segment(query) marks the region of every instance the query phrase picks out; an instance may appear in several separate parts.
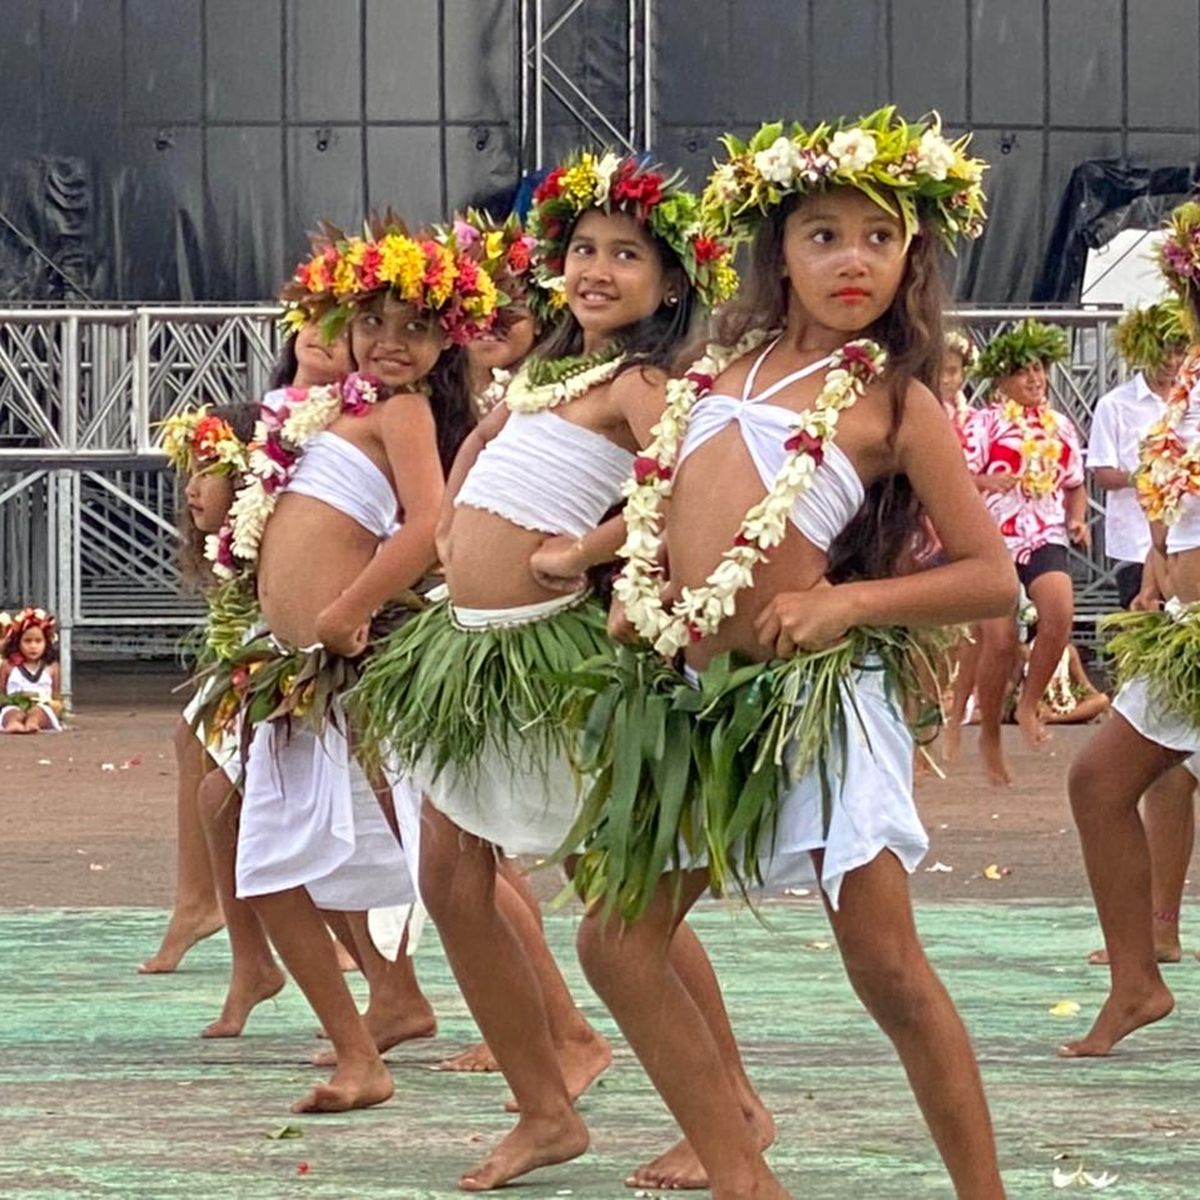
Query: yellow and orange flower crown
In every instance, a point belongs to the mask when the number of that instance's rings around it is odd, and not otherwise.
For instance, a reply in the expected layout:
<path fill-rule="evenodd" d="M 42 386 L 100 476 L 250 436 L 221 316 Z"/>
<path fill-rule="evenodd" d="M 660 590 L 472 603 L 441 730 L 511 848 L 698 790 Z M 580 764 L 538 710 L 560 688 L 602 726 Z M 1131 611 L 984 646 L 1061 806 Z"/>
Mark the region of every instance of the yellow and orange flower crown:
<path fill-rule="evenodd" d="M 349 235 L 326 223 L 313 239 L 314 255 L 300 263 L 280 294 L 287 308 L 283 321 L 285 328 L 292 332 L 315 320 L 330 339 L 336 335 L 357 309 L 370 300 L 388 293 L 436 320 L 456 343 L 464 343 L 492 328 L 503 298 L 486 264 L 466 252 L 453 235 L 441 236 L 435 228 L 411 234 L 395 213 L 370 218 L 364 235 Z"/>
<path fill-rule="evenodd" d="M 746 142 L 729 134 L 721 139 L 729 158 L 716 164 L 701 199 L 706 219 L 725 234 L 750 238 L 766 215 L 790 195 L 816 194 L 833 187 L 848 186 L 860 190 L 880 207 L 903 221 L 907 236 L 915 236 L 922 221 L 928 222 L 952 251 L 959 237 L 979 237 L 985 221 L 985 199 L 981 181 L 987 163 L 968 156 L 969 134 L 952 141 L 942 136 L 940 119 L 935 113 L 913 124 L 903 119 L 892 105 L 853 121 L 842 120 L 807 129 L 798 123 L 767 122 Z"/>
<path fill-rule="evenodd" d="M 620 157 L 608 149 L 599 156 L 587 151 L 576 152 L 551 171 L 535 190 L 528 228 L 539 239 L 535 272 L 546 289 L 561 292 L 567 244 L 573 224 L 583 212 L 595 208 L 607 213 L 628 213 L 675 252 L 701 303 L 711 309 L 734 294 L 739 280 L 731 261 L 731 245 L 703 225 L 698 197 L 683 188 L 680 174 L 666 175 L 662 169 L 636 156 Z"/>
<path fill-rule="evenodd" d="M 248 448 L 240 440 L 229 423 L 211 413 L 208 406 L 201 406 L 169 417 L 160 424 L 163 431 L 161 445 L 173 469 L 182 474 L 194 474 L 202 471 L 225 474 L 244 473 L 248 462 Z"/>

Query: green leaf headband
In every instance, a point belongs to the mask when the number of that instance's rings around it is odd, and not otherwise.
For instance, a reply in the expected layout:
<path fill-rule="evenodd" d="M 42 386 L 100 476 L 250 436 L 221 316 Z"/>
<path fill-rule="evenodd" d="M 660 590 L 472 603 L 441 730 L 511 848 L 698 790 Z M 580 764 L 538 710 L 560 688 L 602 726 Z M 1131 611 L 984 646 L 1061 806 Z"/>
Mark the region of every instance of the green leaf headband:
<path fill-rule="evenodd" d="M 982 231 L 986 216 L 981 178 L 987 164 L 966 154 L 970 135 L 951 141 L 942 136 L 940 118 L 935 114 L 914 124 L 906 121 L 890 105 L 853 122 L 822 123 L 809 131 L 799 124 L 765 123 L 746 143 L 730 134 L 721 139 L 729 157 L 716 165 L 701 199 L 704 215 L 718 231 L 737 237 L 752 237 L 762 218 L 789 196 L 815 194 L 834 186 L 856 187 L 888 213 L 902 220 L 908 238 L 915 236 L 923 220 L 930 223 L 951 251 L 959 237 L 976 238 Z"/>
<path fill-rule="evenodd" d="M 1117 351 L 1131 369 L 1158 372 L 1172 355 L 1186 350 L 1190 340 L 1186 326 L 1183 306 L 1176 297 L 1143 307 L 1135 308 L 1124 315 L 1115 330 L 1114 339 Z"/>
<path fill-rule="evenodd" d="M 1063 361 L 1068 356 L 1068 341 L 1066 331 L 1059 327 L 1047 325 L 1028 318 L 1009 331 L 991 340 L 980 355 L 972 373 L 977 379 L 994 381 L 1013 374 L 1037 360 L 1047 365 Z"/>

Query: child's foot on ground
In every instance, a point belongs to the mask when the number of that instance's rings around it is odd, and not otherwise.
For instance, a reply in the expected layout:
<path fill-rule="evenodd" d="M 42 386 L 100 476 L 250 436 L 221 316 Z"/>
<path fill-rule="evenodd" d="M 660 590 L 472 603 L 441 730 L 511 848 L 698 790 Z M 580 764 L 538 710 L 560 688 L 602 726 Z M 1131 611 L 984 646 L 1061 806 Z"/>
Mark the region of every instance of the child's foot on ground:
<path fill-rule="evenodd" d="M 1182 958 L 1182 949 L 1177 935 L 1173 940 L 1168 937 L 1155 939 L 1155 950 L 1157 962 L 1161 964 L 1172 964 L 1179 963 Z M 1109 965 L 1109 957 L 1106 948 L 1099 948 L 1089 954 L 1087 960 L 1090 965 L 1105 966 Z M 1200 951 L 1196 955 L 1200 959 Z"/>
<path fill-rule="evenodd" d="M 422 998 L 421 1005 L 413 1005 L 410 1011 L 383 1017 L 374 1016 L 369 1009 L 364 1015 L 364 1020 L 378 1050 L 381 1055 L 405 1041 L 435 1037 L 437 1030 L 436 1018 L 430 1005 Z M 317 1066 L 335 1066 L 337 1062 L 337 1050 L 328 1050 L 313 1057 L 313 1064 Z"/>
<path fill-rule="evenodd" d="M 627 1187 L 641 1189 L 696 1190 L 707 1189 L 709 1185 L 707 1174 L 689 1142 L 684 1138 L 658 1158 L 634 1171 L 625 1181 Z M 753 1111 L 746 1116 L 755 1131 L 759 1148 L 764 1151 L 774 1143 L 776 1131 L 773 1117 L 761 1102 L 757 1102 Z"/>
<path fill-rule="evenodd" d="M 567 1162 L 583 1154 L 588 1147 L 589 1137 L 584 1122 L 572 1111 L 567 1111 L 559 1121 L 521 1119 L 513 1130 L 503 1139 L 483 1162 L 460 1178 L 458 1187 L 471 1192 L 493 1190 L 537 1168 Z"/>
<path fill-rule="evenodd" d="M 200 1036 L 204 1038 L 226 1038 L 240 1036 L 250 1014 L 257 1005 L 279 993 L 286 981 L 285 974 L 273 965 L 251 971 L 237 972 L 231 980 L 229 989 L 219 1017 L 203 1029 Z"/>
<path fill-rule="evenodd" d="M 1003 751 L 999 729 L 993 735 L 981 728 L 979 740 L 979 748 L 988 782 L 995 787 L 1011 786 L 1012 778 Z"/>
<path fill-rule="evenodd" d="M 339 1066 L 328 1082 L 317 1085 L 310 1093 L 292 1106 L 291 1111 L 295 1113 L 314 1112 L 342 1112 L 374 1106 L 389 1100 L 394 1092 L 393 1080 L 385 1064 L 376 1056 L 373 1060 L 357 1062 L 350 1066 Z"/>
<path fill-rule="evenodd" d="M 1173 996 L 1167 987 L 1160 983 L 1135 996 L 1128 998 L 1110 994 L 1097 1017 L 1090 1032 L 1082 1039 L 1062 1045 L 1058 1052 L 1062 1058 L 1107 1056 L 1116 1044 L 1135 1030 L 1162 1019 L 1172 1012 L 1174 1005 Z"/>
<path fill-rule="evenodd" d="M 495 1072 L 499 1071 L 499 1065 L 486 1043 L 480 1043 L 436 1064 L 432 1069 L 445 1072 L 476 1073 Z"/>
<path fill-rule="evenodd" d="M 215 906 L 200 912 L 173 914 L 159 948 L 155 954 L 137 967 L 139 974 L 173 973 L 185 955 L 198 942 L 220 931 L 225 926 L 219 907 Z"/>
<path fill-rule="evenodd" d="M 1049 740 L 1051 736 L 1038 716 L 1035 705 L 1018 704 L 1015 713 L 1015 719 L 1027 744 L 1034 750 L 1039 750 Z"/>
<path fill-rule="evenodd" d="M 568 1042 L 566 1046 L 559 1049 L 559 1063 L 570 1100 L 573 1104 L 612 1063 L 612 1050 L 607 1040 L 590 1026 L 585 1024 L 586 1033 Z M 514 1099 L 509 1099 L 505 1106 L 506 1111 L 513 1113 L 520 1111 Z"/>

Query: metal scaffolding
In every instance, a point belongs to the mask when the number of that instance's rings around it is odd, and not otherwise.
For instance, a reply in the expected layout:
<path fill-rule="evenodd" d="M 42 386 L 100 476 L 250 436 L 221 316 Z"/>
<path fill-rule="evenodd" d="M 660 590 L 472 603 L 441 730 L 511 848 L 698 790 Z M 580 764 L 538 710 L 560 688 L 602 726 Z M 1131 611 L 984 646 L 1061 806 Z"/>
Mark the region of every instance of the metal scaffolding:
<path fill-rule="evenodd" d="M 60 616 L 66 689 L 72 653 L 141 656 L 170 653 L 202 613 L 201 603 L 182 591 L 176 561 L 175 484 L 159 446 L 158 422 L 192 404 L 258 397 L 264 392 L 278 346 L 275 308 L 212 305 L 186 308 L 157 307 L 0 310 L 0 607 L 38 602 Z M 963 310 L 958 316 L 981 344 L 1029 314 L 1069 328 L 1073 349 L 1071 359 L 1050 374 L 1053 399 L 1086 435 L 1097 398 L 1121 379 L 1124 370 L 1109 346 L 1119 310 L 994 309 Z M 1071 550 L 1080 638 L 1090 638 L 1097 614 L 1115 608 L 1114 567 L 1104 557 L 1100 522 L 1095 521 L 1092 551 Z M 1094 515 L 1102 513 L 1102 498 L 1091 497 Z"/>
<path fill-rule="evenodd" d="M 654 94 L 653 57 L 653 0 L 628 0 L 624 6 L 613 0 L 519 0 L 520 39 L 519 45 L 521 92 L 521 145 L 524 164 L 535 168 L 547 166 L 548 134 L 551 124 L 550 101 L 560 105 L 564 116 L 599 145 L 610 145 L 632 153 L 648 149 L 653 143 Z M 561 62 L 550 43 L 581 23 L 591 10 L 602 9 L 605 22 L 621 11 L 618 35 L 624 39 L 624 88 L 604 88 L 605 94 L 590 93 L 572 76 L 580 74 Z M 572 131 L 571 144 L 579 142 L 578 132 Z"/>

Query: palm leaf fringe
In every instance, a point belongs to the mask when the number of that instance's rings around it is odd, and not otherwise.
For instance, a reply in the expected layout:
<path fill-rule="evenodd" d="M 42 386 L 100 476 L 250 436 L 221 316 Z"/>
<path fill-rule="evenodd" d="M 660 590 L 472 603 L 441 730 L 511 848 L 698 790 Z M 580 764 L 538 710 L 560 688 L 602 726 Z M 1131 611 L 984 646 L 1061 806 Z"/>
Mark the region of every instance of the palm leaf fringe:
<path fill-rule="evenodd" d="M 1194 620 L 1174 620 L 1165 612 L 1121 612 L 1106 617 L 1100 626 L 1103 630 L 1112 634 L 1105 647 L 1105 652 L 1113 661 L 1115 683 L 1120 686 L 1139 676 L 1146 677 L 1155 700 L 1200 728 L 1200 627 Z"/>

